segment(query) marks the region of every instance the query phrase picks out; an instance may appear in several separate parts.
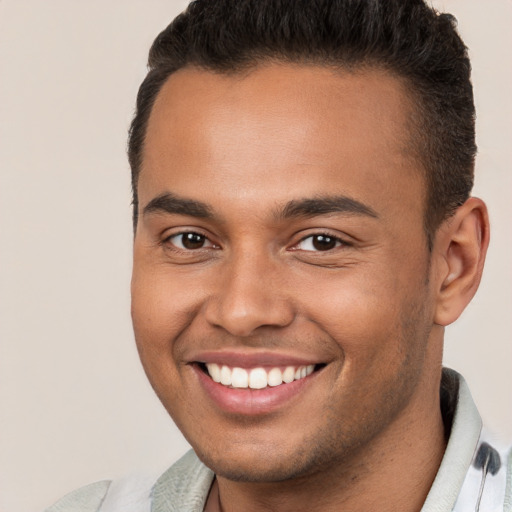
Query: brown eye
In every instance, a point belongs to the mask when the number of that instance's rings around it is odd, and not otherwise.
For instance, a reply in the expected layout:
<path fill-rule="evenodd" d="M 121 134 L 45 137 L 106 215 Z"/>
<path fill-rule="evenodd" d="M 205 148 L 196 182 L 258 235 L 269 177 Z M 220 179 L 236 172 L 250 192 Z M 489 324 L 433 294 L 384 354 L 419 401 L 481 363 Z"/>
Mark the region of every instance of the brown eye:
<path fill-rule="evenodd" d="M 193 232 L 186 232 L 184 233 L 180 233 L 169 237 L 167 241 L 179 249 L 186 250 L 194 250 L 203 248 L 208 247 L 213 247 L 213 244 L 209 241 L 207 237 L 201 234 Z"/>
<path fill-rule="evenodd" d="M 342 242 L 339 238 L 332 236 L 324 234 L 315 234 L 317 235 L 312 235 L 305 238 L 297 245 L 297 249 L 305 251 L 328 251 L 336 248 L 341 246 Z"/>
<path fill-rule="evenodd" d="M 336 247 L 337 240 L 333 237 L 322 235 L 315 235 L 312 239 L 312 244 L 314 248 L 320 251 L 330 250 Z"/>
<path fill-rule="evenodd" d="M 181 235 L 182 237 L 182 242 L 183 246 L 187 249 L 196 249 L 201 248 L 204 244 L 205 240 L 205 236 L 195 233 L 186 233 Z"/>

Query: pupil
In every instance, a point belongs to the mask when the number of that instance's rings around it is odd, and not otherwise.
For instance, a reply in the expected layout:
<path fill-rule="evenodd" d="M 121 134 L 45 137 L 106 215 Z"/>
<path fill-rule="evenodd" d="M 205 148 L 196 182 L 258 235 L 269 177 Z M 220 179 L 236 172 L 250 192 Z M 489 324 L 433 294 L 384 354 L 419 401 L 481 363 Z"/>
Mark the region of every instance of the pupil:
<path fill-rule="evenodd" d="M 182 242 L 184 247 L 188 249 L 194 249 L 201 248 L 204 243 L 204 236 L 196 233 L 187 233 L 182 235 Z"/>
<path fill-rule="evenodd" d="M 318 250 L 322 251 L 329 250 L 334 248 L 336 244 L 336 239 L 333 237 L 322 235 L 318 235 L 313 238 L 313 246 Z"/>

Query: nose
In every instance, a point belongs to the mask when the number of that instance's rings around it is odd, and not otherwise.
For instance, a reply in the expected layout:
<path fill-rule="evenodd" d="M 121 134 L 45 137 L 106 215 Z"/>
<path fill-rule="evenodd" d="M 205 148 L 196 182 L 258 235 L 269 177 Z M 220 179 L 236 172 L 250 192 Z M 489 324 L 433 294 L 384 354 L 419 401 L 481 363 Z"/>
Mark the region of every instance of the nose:
<path fill-rule="evenodd" d="M 205 315 L 207 322 L 211 325 L 224 330 L 237 337 L 249 337 L 262 327 L 284 328 L 293 321 L 295 315 L 292 303 L 286 296 L 284 289 L 284 269 L 279 269 L 277 264 L 271 262 L 269 257 L 253 255 L 234 256 L 229 263 L 224 264 L 222 269 L 216 277 L 215 289 L 211 295 L 206 305 Z"/>

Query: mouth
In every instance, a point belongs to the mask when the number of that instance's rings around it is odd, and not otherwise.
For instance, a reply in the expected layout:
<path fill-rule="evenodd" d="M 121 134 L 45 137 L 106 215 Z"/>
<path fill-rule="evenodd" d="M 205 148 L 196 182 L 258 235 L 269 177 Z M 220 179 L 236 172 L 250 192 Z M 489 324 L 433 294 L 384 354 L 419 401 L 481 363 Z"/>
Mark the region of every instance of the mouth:
<path fill-rule="evenodd" d="M 318 378 L 329 364 L 325 362 L 299 358 L 290 354 L 262 352 L 243 353 L 228 351 L 206 352 L 196 354 L 188 363 L 196 377 L 199 386 L 208 402 L 224 413 L 247 416 L 257 416 L 271 414 L 282 411 L 311 397 L 314 389 L 318 390 L 318 384 L 326 380 Z"/>
<path fill-rule="evenodd" d="M 326 366 L 325 364 L 317 364 L 297 365 L 266 367 L 260 366 L 251 368 L 233 367 L 226 364 L 210 363 L 197 362 L 199 369 L 216 383 L 231 389 L 243 389 L 262 390 L 268 388 L 275 388 L 280 387 L 302 380 Z"/>

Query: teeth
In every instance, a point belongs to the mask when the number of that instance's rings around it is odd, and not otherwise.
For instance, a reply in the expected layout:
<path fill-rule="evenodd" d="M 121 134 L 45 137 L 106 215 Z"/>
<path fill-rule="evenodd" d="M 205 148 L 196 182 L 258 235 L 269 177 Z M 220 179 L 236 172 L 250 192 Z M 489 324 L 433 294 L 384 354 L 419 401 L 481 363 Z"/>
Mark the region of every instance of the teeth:
<path fill-rule="evenodd" d="M 231 375 L 231 385 L 235 388 L 247 388 L 249 384 L 249 376 L 246 370 L 239 368 L 233 368 Z"/>
<path fill-rule="evenodd" d="M 250 371 L 249 380 L 249 387 L 252 389 L 262 389 L 267 387 L 267 375 L 266 371 L 262 368 L 255 368 Z"/>
<path fill-rule="evenodd" d="M 209 373 L 213 381 L 217 383 L 221 381 L 221 371 L 220 367 L 216 364 L 211 364 L 211 363 L 206 365 Z"/>
<path fill-rule="evenodd" d="M 231 375 L 232 373 L 229 367 L 223 365 L 220 371 L 220 383 L 227 386 L 231 385 L 232 381 L 232 377 Z"/>
<path fill-rule="evenodd" d="M 272 368 L 274 369 L 270 370 L 267 376 L 268 385 L 273 387 L 282 384 L 283 380 L 283 374 L 279 368 Z"/>
<path fill-rule="evenodd" d="M 225 365 L 219 365 L 215 363 L 208 363 L 206 366 L 209 374 L 213 381 L 228 386 L 235 388 L 241 388 L 262 389 L 268 386 L 273 387 L 299 380 L 311 374 L 314 370 L 314 365 L 301 366 L 297 367 L 289 366 L 282 370 L 276 367 L 271 369 L 267 372 L 264 368 L 256 368 L 249 370 L 237 367 L 231 368 Z"/>
<path fill-rule="evenodd" d="M 282 380 L 283 378 L 283 382 L 288 383 L 293 382 L 293 381 L 295 377 L 295 368 L 290 366 L 284 370 Z"/>

